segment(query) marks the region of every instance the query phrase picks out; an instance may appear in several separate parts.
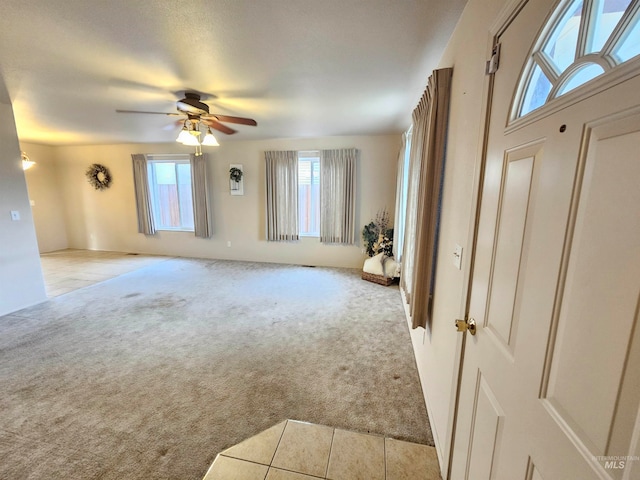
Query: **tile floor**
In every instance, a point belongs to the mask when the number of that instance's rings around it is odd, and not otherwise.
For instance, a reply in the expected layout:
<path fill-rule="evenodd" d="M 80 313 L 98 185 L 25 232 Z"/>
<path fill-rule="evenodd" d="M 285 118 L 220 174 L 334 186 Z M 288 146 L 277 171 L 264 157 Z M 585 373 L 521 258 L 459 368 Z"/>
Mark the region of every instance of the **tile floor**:
<path fill-rule="evenodd" d="M 288 419 L 222 452 L 217 456 L 203 480 L 315 480 L 319 479 L 342 480 L 441 480 L 435 448 L 424 445 L 406 442 L 380 436 L 358 433 Z"/>
<path fill-rule="evenodd" d="M 166 260 L 168 257 L 132 254 L 117 252 L 68 249 L 40 255 L 47 297 L 52 298 L 117 276 L 157 262 Z"/>

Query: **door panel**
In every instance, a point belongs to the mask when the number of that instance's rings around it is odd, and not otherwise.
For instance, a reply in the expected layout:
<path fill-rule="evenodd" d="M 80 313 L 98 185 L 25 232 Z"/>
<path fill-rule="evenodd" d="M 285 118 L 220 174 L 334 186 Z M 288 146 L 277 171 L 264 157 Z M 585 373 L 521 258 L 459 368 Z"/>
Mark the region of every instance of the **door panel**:
<path fill-rule="evenodd" d="M 518 282 L 525 237 L 525 227 L 528 214 L 529 199 L 532 185 L 535 156 L 526 155 L 533 148 L 527 147 L 524 152 L 520 149 L 509 152 L 506 156 L 506 168 L 504 174 L 498 218 L 498 229 L 495 247 L 490 292 L 487 300 L 488 312 L 485 318 L 485 325 L 495 336 L 497 341 L 513 356 L 514 343 L 518 320 L 516 304 Z"/>
<path fill-rule="evenodd" d="M 536 467 L 530 459 L 530 466 L 526 479 L 529 480 L 544 480 L 544 479 L 540 474 L 540 473 Z"/>
<path fill-rule="evenodd" d="M 631 441 L 640 403 L 640 373 L 633 367 L 640 358 L 637 326 L 639 302 L 638 282 L 640 275 L 640 216 L 637 209 L 640 204 L 640 163 L 636 152 L 640 143 L 640 131 L 617 134 L 607 122 L 595 129 L 589 129 L 585 144 L 580 187 L 570 225 L 575 225 L 567 251 L 568 262 L 558 321 L 559 328 L 552 355 L 549 384 L 542 397 L 549 403 L 561 425 L 565 425 L 571 430 L 568 434 L 574 436 L 592 456 L 611 456 L 632 455 Z M 610 469 L 613 478 L 622 478 L 622 469 Z M 630 117 L 627 124 L 615 123 L 626 130 L 632 122 Z"/>
<path fill-rule="evenodd" d="M 472 440 L 470 445 L 469 462 L 468 470 L 473 472 L 482 474 L 485 478 L 490 478 L 491 470 L 496 454 L 499 450 L 502 423 L 504 415 L 499 403 L 485 378 L 478 371 L 478 378 L 474 411 L 474 419 L 472 431 Z"/>

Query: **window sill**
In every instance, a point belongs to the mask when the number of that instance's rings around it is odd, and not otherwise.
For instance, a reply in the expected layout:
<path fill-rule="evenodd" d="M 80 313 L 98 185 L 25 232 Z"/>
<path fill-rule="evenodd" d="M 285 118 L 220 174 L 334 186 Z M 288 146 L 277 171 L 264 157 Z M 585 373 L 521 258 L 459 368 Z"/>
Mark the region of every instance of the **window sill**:
<path fill-rule="evenodd" d="M 194 229 L 190 229 L 170 228 L 156 228 L 156 231 L 178 232 L 194 233 L 195 230 Z"/>

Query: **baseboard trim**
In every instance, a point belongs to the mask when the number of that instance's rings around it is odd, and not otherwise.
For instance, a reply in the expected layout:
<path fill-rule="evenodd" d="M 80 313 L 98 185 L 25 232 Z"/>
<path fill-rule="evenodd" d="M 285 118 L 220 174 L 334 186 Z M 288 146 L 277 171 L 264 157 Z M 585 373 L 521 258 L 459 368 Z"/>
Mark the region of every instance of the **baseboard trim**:
<path fill-rule="evenodd" d="M 440 436 L 434 425 L 432 419 L 435 418 L 431 409 L 424 378 L 425 374 L 421 368 L 420 364 L 417 360 L 417 354 L 418 350 L 416 346 L 419 339 L 423 339 L 426 334 L 426 330 L 420 327 L 416 329 L 412 329 L 412 321 L 408 304 L 405 293 L 402 288 L 399 288 L 400 295 L 406 318 L 412 343 L 412 347 L 417 367 L 430 425 L 431 430 L 433 437 L 441 474 L 444 479 L 446 473 L 442 466 L 448 466 L 448 458 L 445 458 L 445 451 L 444 446 L 440 440 Z"/>

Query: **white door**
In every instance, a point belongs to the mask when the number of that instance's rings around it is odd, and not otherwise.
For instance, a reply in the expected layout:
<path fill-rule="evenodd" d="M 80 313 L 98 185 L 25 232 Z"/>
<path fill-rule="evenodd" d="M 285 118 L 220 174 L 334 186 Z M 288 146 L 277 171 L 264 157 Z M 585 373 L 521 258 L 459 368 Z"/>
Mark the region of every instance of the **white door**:
<path fill-rule="evenodd" d="M 477 335 L 466 335 L 451 474 L 453 480 L 515 479 L 542 480 L 640 479 L 640 237 L 640 80 L 637 60 L 624 65 L 631 74 L 575 102 L 519 128 L 506 128 L 513 95 L 525 59 L 544 21 L 557 2 L 553 0 L 530 0 L 500 36 L 501 50 L 500 67 L 495 75 L 489 123 L 485 172 L 468 313 L 477 323 Z"/>

